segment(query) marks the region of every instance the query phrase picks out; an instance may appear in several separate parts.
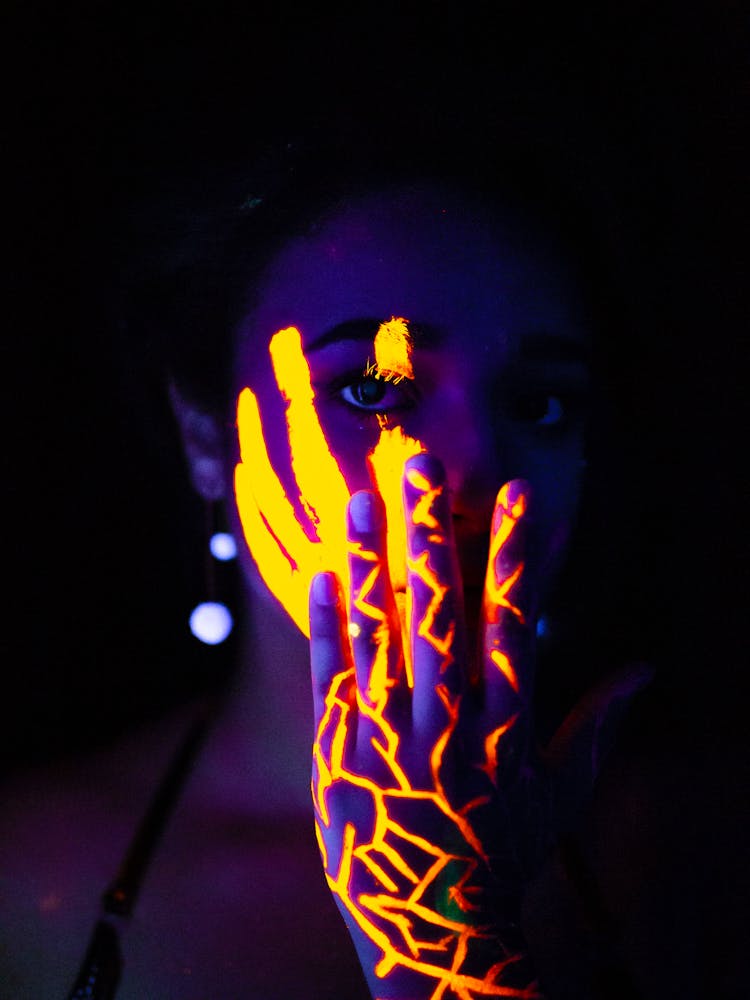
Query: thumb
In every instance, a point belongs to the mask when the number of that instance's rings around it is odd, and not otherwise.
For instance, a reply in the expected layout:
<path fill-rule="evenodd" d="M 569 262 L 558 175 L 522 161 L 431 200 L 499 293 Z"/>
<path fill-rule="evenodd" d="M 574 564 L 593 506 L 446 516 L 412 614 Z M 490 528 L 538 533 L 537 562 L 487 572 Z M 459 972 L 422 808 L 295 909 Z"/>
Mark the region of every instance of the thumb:
<path fill-rule="evenodd" d="M 614 745 L 619 728 L 634 699 L 652 681 L 654 670 L 646 663 L 631 663 L 609 674 L 590 689 L 566 717 L 542 755 L 550 776 L 556 821 L 560 833 L 571 829 L 591 797 L 596 780 L 607 756 Z"/>

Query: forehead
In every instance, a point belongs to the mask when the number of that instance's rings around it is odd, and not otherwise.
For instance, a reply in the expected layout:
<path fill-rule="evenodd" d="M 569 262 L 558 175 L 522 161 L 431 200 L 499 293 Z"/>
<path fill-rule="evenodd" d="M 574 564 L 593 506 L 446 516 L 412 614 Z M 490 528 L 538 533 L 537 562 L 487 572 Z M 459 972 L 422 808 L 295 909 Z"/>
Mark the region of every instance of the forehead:
<path fill-rule="evenodd" d="M 325 214 L 305 232 L 289 240 L 270 260 L 253 293 L 253 307 L 240 327 L 241 343 L 257 349 L 259 342 L 285 326 L 298 326 L 307 344 L 336 325 L 358 317 L 388 317 L 401 314 L 417 325 L 421 322 L 464 341 L 468 335 L 504 339 L 529 332 L 565 332 L 569 337 L 582 335 L 582 309 L 570 253 L 537 222 L 510 207 L 491 210 L 473 198 L 442 185 L 424 184 L 376 191 L 345 200 Z"/>

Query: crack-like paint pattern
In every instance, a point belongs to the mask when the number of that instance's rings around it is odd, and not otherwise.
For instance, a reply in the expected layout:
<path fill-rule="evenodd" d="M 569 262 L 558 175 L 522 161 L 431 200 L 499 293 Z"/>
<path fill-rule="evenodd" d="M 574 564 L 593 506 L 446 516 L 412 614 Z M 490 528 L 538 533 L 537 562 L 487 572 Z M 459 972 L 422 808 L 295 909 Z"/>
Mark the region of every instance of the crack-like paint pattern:
<path fill-rule="evenodd" d="M 308 594 L 312 578 L 322 570 L 335 572 L 345 596 L 351 653 L 332 678 L 314 737 L 312 790 L 316 832 L 328 883 L 359 949 L 364 939 L 373 953 L 374 975 L 383 984 L 380 1000 L 417 996 L 430 998 L 539 997 L 522 952 L 509 944 L 493 908 L 493 849 L 482 816 L 497 791 L 499 753 L 519 719 L 521 679 L 512 649 L 503 646 L 502 615 L 525 622 L 517 597 L 524 565 L 519 561 L 503 574 L 504 554 L 525 512 L 526 496 L 500 491 L 492 532 L 485 600 L 488 642 L 485 670 L 506 689 L 500 713 L 471 735 L 475 745 L 469 794 L 456 791 L 449 775 L 457 744 L 463 746 L 462 708 L 472 692 L 456 684 L 457 607 L 446 575 L 447 527 L 445 485 L 411 466 L 404 477 L 406 460 L 425 451 L 423 444 L 382 419 L 377 443 L 367 457 L 371 478 L 386 510 L 386 554 L 347 536 L 346 510 L 351 494 L 317 416 L 310 373 L 298 329 L 291 327 L 274 334 L 269 350 L 277 385 L 284 402 L 291 467 L 299 492 L 293 504 L 270 460 L 258 400 L 248 387 L 239 394 L 237 416 L 240 456 L 235 472 L 236 499 L 246 541 L 266 584 L 306 635 L 310 635 Z M 404 694 L 414 691 L 420 650 L 426 650 L 434 663 L 430 736 L 414 743 L 411 720 L 404 716 Z M 410 340 L 394 338 L 380 354 L 380 377 L 412 377 Z"/>
<path fill-rule="evenodd" d="M 473 998 L 489 996 L 539 997 L 536 983 L 522 983 L 524 955 L 516 954 L 497 962 L 498 932 L 490 917 L 491 845 L 486 845 L 475 817 L 490 799 L 496 777 L 498 745 L 515 724 L 516 712 L 485 734 L 484 757 L 475 765 L 486 777 L 486 792 L 462 803 L 454 802 L 444 777 L 458 728 L 463 694 L 438 681 L 434 690 L 443 714 L 431 746 L 427 748 L 428 769 L 421 776 L 393 721 L 399 712 L 389 702 L 399 685 L 400 660 L 392 652 L 385 608 L 373 595 L 388 592 L 377 576 L 386 570 L 378 554 L 355 543 L 350 548 L 354 608 L 373 619 L 369 687 L 364 691 L 357 687 L 354 666 L 343 670 L 332 681 L 314 743 L 313 793 L 319 842 L 329 885 L 355 933 L 363 933 L 380 952 L 374 974 L 387 982 L 391 976 L 421 977 L 418 996 Z M 433 507 L 444 489 L 417 472 L 406 477 L 414 493 L 407 509 L 413 525 L 426 526 L 428 547 L 408 555 L 414 632 L 438 655 L 440 675 L 450 668 L 456 626 L 447 601 L 448 590 L 432 557 L 436 547 L 446 543 Z M 496 536 L 508 539 L 523 510 L 518 502 L 508 509 Z M 514 587 L 494 575 L 486 599 L 502 594 L 507 606 Z M 347 819 L 338 831 L 334 815 L 337 796 L 359 805 L 340 812 L 362 818 Z M 361 766 L 363 731 L 379 763 L 377 769 Z M 425 835 L 429 830 L 441 831 L 439 838 Z M 487 968 L 486 954 L 494 955 Z"/>

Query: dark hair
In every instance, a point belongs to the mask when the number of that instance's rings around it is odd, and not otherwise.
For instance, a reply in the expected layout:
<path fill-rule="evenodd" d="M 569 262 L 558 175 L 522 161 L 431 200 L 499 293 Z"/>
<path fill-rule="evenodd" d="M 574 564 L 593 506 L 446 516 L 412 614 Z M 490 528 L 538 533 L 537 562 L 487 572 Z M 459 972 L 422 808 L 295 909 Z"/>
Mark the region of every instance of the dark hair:
<path fill-rule="evenodd" d="M 482 200 L 490 212 L 497 204 L 517 206 L 521 212 L 534 216 L 545 229 L 561 236 L 570 253 L 577 255 L 595 316 L 606 305 L 609 324 L 622 313 L 612 271 L 606 266 L 612 255 L 602 243 L 618 227 L 602 226 L 602 189 L 570 162 L 570 144 L 562 144 L 556 157 L 544 135 L 536 134 L 531 123 L 485 120 L 480 128 L 469 119 L 448 121 L 427 114 L 418 122 L 360 120 L 347 117 L 313 123 L 304 133 L 275 140 L 225 162 L 203 163 L 189 172 L 169 174 L 129 216 L 137 234 L 128 265 L 123 268 L 121 308 L 130 328 L 157 348 L 163 371 L 176 379 L 193 398 L 214 409 L 224 402 L 232 330 L 251 303 L 255 278 L 277 248 L 344 197 L 378 186 L 428 179 L 455 184 Z"/>
<path fill-rule="evenodd" d="M 141 229 L 131 267 L 123 269 L 124 313 L 136 339 L 148 344 L 162 383 L 173 377 L 194 401 L 215 412 L 226 412 L 233 329 L 252 301 L 254 278 L 290 235 L 302 231 L 341 199 L 374 187 L 428 180 L 455 185 L 492 208 L 513 205 L 564 243 L 587 287 L 593 330 L 594 385 L 598 387 L 597 418 L 592 424 L 588 449 L 594 472 L 588 479 L 580 530 L 556 594 L 564 627 L 556 636 L 554 669 L 540 689 L 549 693 L 552 716 L 573 701 L 600 668 L 599 651 L 616 658 L 642 653 L 641 640 L 651 624 L 642 609 L 655 606 L 643 587 L 633 588 L 643 550 L 636 543 L 634 449 L 630 447 L 635 359 L 620 273 L 621 231 L 615 201 L 595 157 L 588 159 L 590 134 L 565 132 L 561 122 L 554 140 L 534 122 L 503 118 L 484 120 L 480 128 L 470 115 L 460 120 L 425 114 L 419 122 L 362 120 L 341 117 L 312 125 L 304 133 L 273 140 L 218 163 L 218 159 L 166 175 L 164 186 L 154 187 L 133 219 Z M 588 633 L 588 649 L 580 649 L 580 635 Z M 540 679 L 545 677 L 545 657 L 540 658 Z M 638 616 L 638 630 L 629 625 Z"/>

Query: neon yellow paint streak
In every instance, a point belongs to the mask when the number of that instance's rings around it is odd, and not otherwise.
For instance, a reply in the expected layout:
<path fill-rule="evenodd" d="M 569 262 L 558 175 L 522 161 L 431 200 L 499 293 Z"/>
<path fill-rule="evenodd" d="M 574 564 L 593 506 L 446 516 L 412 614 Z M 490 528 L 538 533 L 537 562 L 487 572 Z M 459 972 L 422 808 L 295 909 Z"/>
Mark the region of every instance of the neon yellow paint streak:
<path fill-rule="evenodd" d="M 402 484 L 405 463 L 409 458 L 426 451 L 425 446 L 418 440 L 405 434 L 400 425 L 392 428 L 382 427 L 378 442 L 368 457 L 368 465 L 378 492 L 383 500 L 387 513 L 387 551 L 390 576 L 394 592 L 403 592 L 406 587 L 406 531 Z"/>
<path fill-rule="evenodd" d="M 303 632 L 309 635 L 308 594 L 311 577 L 322 568 L 335 571 L 348 598 L 351 587 L 348 560 L 356 567 L 359 583 L 350 601 L 361 619 L 370 619 L 373 639 L 366 691 L 357 690 L 353 668 L 344 669 L 332 680 L 314 742 L 312 793 L 316 816 L 316 833 L 330 886 L 354 921 L 382 953 L 375 971 L 383 977 L 400 968 L 425 976 L 432 1000 L 450 995 L 466 1000 L 490 996 L 529 998 L 539 996 L 535 984 L 519 989 L 502 984 L 504 970 L 513 959 L 493 965 L 482 977 L 464 971 L 473 945 L 488 933 L 470 919 L 481 907 L 482 886 L 477 873 L 488 856 L 472 825 L 471 812 L 488 800 L 482 795 L 456 809 L 440 775 L 457 726 L 460 701 L 441 684 L 435 690 L 445 711 L 445 722 L 429 753 L 429 778 L 425 786 L 411 779 L 409 754 L 402 755 L 399 731 L 390 723 L 390 699 L 402 655 L 394 631 L 400 627 L 373 596 L 386 569 L 377 554 L 346 540 L 345 511 L 350 492 L 337 461 L 331 452 L 317 414 L 310 373 L 297 329 L 289 327 L 273 336 L 269 350 L 277 385 L 284 401 L 290 464 L 298 488 L 297 503 L 292 503 L 270 461 L 257 400 L 249 388 L 239 393 L 237 418 L 241 458 L 234 473 L 237 502 L 245 537 L 265 582 Z M 402 482 L 405 460 L 425 450 L 422 444 L 382 418 L 379 440 L 367 459 L 371 477 L 386 506 L 389 573 L 397 601 L 405 594 L 408 615 L 415 597 L 407 586 L 407 573 L 423 581 L 430 595 L 415 631 L 450 663 L 456 623 L 450 622 L 441 636 L 435 631 L 448 589 L 430 563 L 427 550 L 407 561 Z M 405 321 L 393 319 L 382 326 L 375 344 L 378 377 L 412 378 L 411 343 Z M 348 785 L 369 796 L 375 821 L 367 831 L 346 823 L 337 845 L 331 842 L 329 799 L 334 788 Z M 455 830 L 455 846 L 450 852 L 398 819 L 400 808 L 408 803 L 432 810 Z M 413 525 L 427 527 L 431 545 L 445 542 L 433 506 L 442 491 L 421 474 L 413 471 L 408 480 L 421 493 L 413 513 Z M 353 713 L 369 726 L 371 746 L 382 762 L 387 778 L 379 783 L 355 767 Z M 509 505 L 505 496 L 504 516 L 492 544 L 496 556 L 524 510 L 523 499 Z M 509 596 L 523 566 L 506 579 L 490 581 L 487 599 L 520 615 Z M 497 771 L 497 745 L 516 717 L 486 735 L 484 772 L 493 780 Z M 439 909 L 440 884 L 450 870 L 452 883 L 445 891 L 461 916 L 449 917 Z M 493 660 L 512 685 L 515 674 L 506 655 L 497 649 Z"/>
<path fill-rule="evenodd" d="M 271 339 L 269 350 L 276 382 L 284 402 L 291 465 L 298 488 L 299 505 L 307 521 L 306 530 L 270 461 L 256 396 L 248 387 L 238 397 L 237 422 L 241 457 L 235 469 L 235 494 L 245 539 L 267 587 L 283 605 L 302 632 L 309 637 L 308 594 L 312 577 L 322 569 L 336 572 L 348 601 L 349 581 L 345 510 L 351 495 L 338 462 L 330 450 L 317 413 L 309 366 L 303 351 L 299 330 L 293 327 L 278 331 Z M 405 534 L 401 485 L 404 463 L 408 458 L 425 450 L 423 443 L 405 434 L 400 426 L 389 428 L 384 417 L 379 438 L 367 459 L 374 485 L 383 498 L 387 513 L 389 562 L 395 569 L 393 589 L 402 593 L 405 586 Z"/>
<path fill-rule="evenodd" d="M 492 996 L 528 998 L 540 996 L 535 983 L 518 989 L 503 983 L 504 973 L 515 957 L 493 964 L 482 977 L 466 970 L 474 944 L 490 936 L 492 930 L 476 922 L 471 916 L 482 911 L 483 888 L 479 867 L 488 863 L 487 853 L 473 826 L 470 814 L 489 799 L 483 794 L 458 809 L 451 802 L 440 773 L 457 726 L 462 698 L 440 683 L 435 690 L 445 711 L 445 721 L 429 753 L 429 779 L 426 785 L 416 784 L 409 775 L 411 756 L 401 757 L 400 735 L 388 721 L 390 682 L 381 688 L 381 696 L 374 699 L 357 694 L 358 727 L 368 722 L 375 733 L 370 740 L 386 767 L 387 777 L 379 783 L 357 769 L 348 715 L 340 701 L 347 675 L 342 674 L 333 682 L 315 741 L 315 759 L 319 762 L 320 788 L 313 782 L 319 836 L 324 842 L 329 825 L 324 799 L 333 785 L 350 786 L 369 793 L 375 821 L 363 831 L 350 821 L 342 832 L 336 870 L 325 869 L 329 886 L 355 924 L 381 952 L 375 973 L 383 978 L 402 970 L 418 973 L 427 981 L 430 1000 L 453 996 L 469 1000 Z M 452 656 L 453 622 L 444 636 L 434 635 L 434 625 L 449 589 L 430 565 L 426 550 L 410 561 L 410 569 L 430 590 L 421 622 L 414 623 L 418 633 L 446 657 Z M 377 624 L 374 633 L 384 627 L 385 613 L 371 597 L 376 583 L 376 554 L 353 545 L 351 558 L 364 562 L 353 575 L 360 583 L 352 601 L 359 614 Z M 456 831 L 448 840 L 457 846 L 449 850 L 397 820 L 399 807 L 410 802 L 430 807 Z M 413 517 L 423 524 L 440 527 L 431 507 L 441 493 L 424 476 L 411 483 L 422 491 Z M 513 720 L 491 732 L 485 740 L 486 770 L 491 779 L 497 769 L 497 743 Z M 445 892 L 459 916 L 448 916 L 439 906 Z M 370 678 L 374 674 L 381 652 L 376 642 L 371 653 Z M 440 889 L 449 871 L 452 884 Z M 329 846 L 323 856 L 327 859 L 333 855 Z"/>
<path fill-rule="evenodd" d="M 505 608 L 515 615 L 521 624 L 525 624 L 525 617 L 520 607 L 510 601 L 509 594 L 522 575 L 525 566 L 522 561 L 506 578 L 498 575 L 496 569 L 498 554 L 507 543 L 517 524 L 526 511 L 527 503 L 525 495 L 521 493 L 512 506 L 509 501 L 508 484 L 505 484 L 498 493 L 497 504 L 502 513 L 499 524 L 491 539 L 485 588 L 485 606 L 491 621 L 496 621 L 498 608 Z"/>
<path fill-rule="evenodd" d="M 413 344 L 406 319 L 392 316 L 391 320 L 380 324 L 374 340 L 375 363 L 371 372 L 368 365 L 368 372 L 387 381 L 392 381 L 396 384 L 404 379 L 414 380 L 412 361 Z"/>
<path fill-rule="evenodd" d="M 517 676 L 508 655 L 497 649 L 493 649 L 490 654 L 491 660 L 500 671 L 504 675 L 515 692 L 518 693 L 519 689 L 519 684 Z"/>
<path fill-rule="evenodd" d="M 517 713 L 505 723 L 499 726 L 488 735 L 485 739 L 485 761 L 481 767 L 487 774 L 492 783 L 496 785 L 498 762 L 497 753 L 498 744 L 502 736 L 510 730 L 518 717 Z"/>
<path fill-rule="evenodd" d="M 298 627 L 309 637 L 309 619 L 307 606 L 309 582 L 319 565 L 315 552 L 297 519 L 293 508 L 270 462 L 263 433 L 255 395 L 246 387 L 239 396 L 237 416 L 241 459 L 235 469 L 235 488 L 236 500 L 245 538 L 263 579 L 271 592 L 279 598 Z"/>
<path fill-rule="evenodd" d="M 338 563 L 346 549 L 346 531 L 345 512 L 350 494 L 339 466 L 331 452 L 313 404 L 314 395 L 309 366 L 303 352 L 300 334 L 296 327 L 277 332 L 270 342 L 269 350 L 278 387 L 286 403 L 286 418 L 292 466 L 299 488 L 299 496 L 313 513 L 312 518 L 321 542 L 339 555 Z"/>

